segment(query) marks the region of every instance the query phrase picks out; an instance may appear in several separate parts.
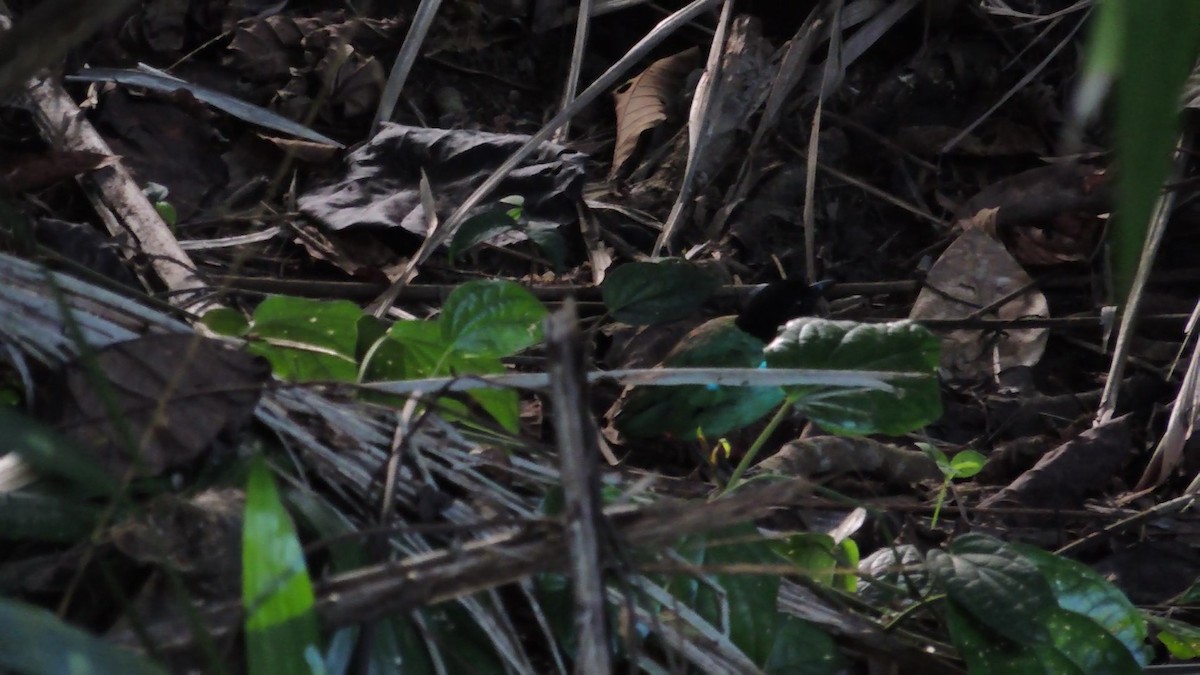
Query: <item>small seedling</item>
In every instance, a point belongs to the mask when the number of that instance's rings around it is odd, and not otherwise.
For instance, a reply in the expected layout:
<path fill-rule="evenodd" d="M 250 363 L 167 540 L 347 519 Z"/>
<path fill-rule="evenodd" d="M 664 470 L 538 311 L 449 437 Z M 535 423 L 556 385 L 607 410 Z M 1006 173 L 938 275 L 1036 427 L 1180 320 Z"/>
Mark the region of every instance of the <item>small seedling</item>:
<path fill-rule="evenodd" d="M 935 461 L 944 478 L 936 499 L 935 509 L 932 518 L 931 527 L 936 527 L 943 504 L 952 481 L 972 477 L 979 473 L 987 458 L 973 450 L 965 450 L 958 453 L 952 458 L 948 458 L 945 453 L 933 445 L 923 443 L 919 444 L 923 451 Z"/>

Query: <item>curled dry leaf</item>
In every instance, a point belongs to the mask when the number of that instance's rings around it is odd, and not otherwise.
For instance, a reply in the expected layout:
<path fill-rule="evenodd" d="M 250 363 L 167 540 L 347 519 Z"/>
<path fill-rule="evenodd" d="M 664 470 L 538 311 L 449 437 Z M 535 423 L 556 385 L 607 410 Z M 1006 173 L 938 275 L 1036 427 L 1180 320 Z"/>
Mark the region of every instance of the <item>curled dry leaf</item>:
<path fill-rule="evenodd" d="M 941 474 L 935 461 L 923 452 L 902 448 L 863 437 L 818 436 L 798 439 L 784 445 L 779 452 L 759 464 L 758 470 L 791 476 L 814 477 L 828 477 L 846 474 L 866 475 L 889 483 L 904 485 L 939 479 Z"/>
<path fill-rule="evenodd" d="M 1082 433 L 1043 456 L 1034 467 L 1024 473 L 1003 489 L 984 500 L 979 506 L 990 507 L 1013 504 L 1033 508 L 1080 508 L 1087 493 L 1104 489 L 1131 458 L 1133 445 L 1131 436 L 1130 419 L 1127 415 L 1106 422 Z"/>
<path fill-rule="evenodd" d="M 968 225 L 960 237 L 946 249 L 928 273 L 925 286 L 919 295 L 910 314 L 911 319 L 960 319 L 973 318 L 1006 320 L 1049 317 L 1049 308 L 1045 298 L 1032 284 L 1031 278 L 1002 245 L 990 233 L 995 227 L 995 210 L 985 210 Z M 941 368 L 944 376 L 953 379 L 971 381 L 991 378 L 998 381 L 1003 373 L 1013 368 L 1037 364 L 1044 352 L 1048 336 L 1046 328 L 1007 330 L 993 334 L 971 329 L 952 330 L 942 336 Z"/>
<path fill-rule="evenodd" d="M 633 155 L 643 133 L 655 128 L 668 119 L 668 112 L 681 92 L 685 78 L 699 63 L 699 49 L 694 47 L 677 54 L 656 61 L 644 71 L 624 84 L 615 92 L 616 140 L 611 175 L 617 175 Z"/>

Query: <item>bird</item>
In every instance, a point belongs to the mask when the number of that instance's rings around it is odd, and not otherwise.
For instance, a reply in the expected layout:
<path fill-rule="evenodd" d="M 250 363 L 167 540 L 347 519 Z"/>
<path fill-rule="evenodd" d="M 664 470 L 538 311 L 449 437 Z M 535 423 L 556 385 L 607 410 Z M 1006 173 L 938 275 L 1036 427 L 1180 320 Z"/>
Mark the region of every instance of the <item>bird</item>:
<path fill-rule="evenodd" d="M 737 387 L 713 385 L 682 385 L 678 386 L 627 388 L 607 415 L 622 437 L 636 439 L 670 436 L 685 438 L 701 435 L 717 438 L 757 421 L 781 403 L 784 395 L 779 387 Z M 660 367 L 681 368 L 719 367 L 742 368 L 766 367 L 762 351 L 787 320 L 814 313 L 824 292 L 833 282 L 825 281 L 810 285 L 800 280 L 785 279 L 766 284 L 751 296 L 737 315 L 718 317 L 707 321 L 685 335 L 660 362 Z"/>

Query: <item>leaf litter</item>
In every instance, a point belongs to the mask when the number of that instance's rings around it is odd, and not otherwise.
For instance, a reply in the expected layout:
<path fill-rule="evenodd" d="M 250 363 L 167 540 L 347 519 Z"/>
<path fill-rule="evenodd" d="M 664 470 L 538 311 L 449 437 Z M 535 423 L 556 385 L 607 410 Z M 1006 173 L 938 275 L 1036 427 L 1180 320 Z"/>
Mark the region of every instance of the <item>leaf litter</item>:
<path fill-rule="evenodd" d="M 1083 155 L 1051 157 L 1076 64 L 1054 42 L 1077 38 L 1062 24 L 1040 31 L 989 4 L 976 12 L 947 3 L 916 12 L 914 3 L 819 3 L 811 14 L 763 2 L 730 19 L 730 42 L 709 56 L 720 77 L 705 74 L 703 58 L 719 19 L 705 14 L 624 74 L 627 83 L 572 116 L 571 131 L 513 170 L 476 212 L 505 208 L 502 197 L 524 198 L 519 221 L 449 259 L 441 247 L 425 260 L 418 250 L 439 225 L 560 107 L 572 33 L 568 10 L 517 3 L 444 3 L 391 123 L 372 136 L 370 123 L 417 3 L 401 2 L 399 12 L 354 15 L 328 5 L 149 1 L 77 48 L 68 65 L 68 89 L 113 149 L 111 155 L 66 150 L 14 107 L 5 112 L 4 179 L 14 218 L 56 224 L 33 229 L 49 264 L 70 271 L 68 260 L 133 285 L 147 278 L 136 240 L 95 241 L 99 216 L 71 178 L 122 166 L 139 186 L 163 184 L 179 219 L 170 235 L 182 242 L 267 233 L 238 246 L 196 249 L 195 268 L 235 310 L 252 310 L 264 292 L 365 302 L 397 279 L 407 260 L 422 259 L 394 311 L 414 322 L 435 316 L 451 287 L 483 276 L 526 283 L 552 306 L 573 294 L 592 331 L 591 362 L 648 367 L 660 362 L 690 325 L 738 311 L 752 285 L 787 278 L 834 278 L 822 311 L 841 321 L 880 323 L 908 318 L 939 336 L 943 416 L 918 433 L 857 438 L 829 435 L 838 411 L 794 410 L 772 429 L 759 472 L 804 477 L 870 508 L 854 539 L 868 555 L 900 546 L 935 547 L 973 526 L 1046 547 L 1088 541 L 1076 558 L 1098 569 L 1120 569 L 1120 588 L 1143 603 L 1169 602 L 1173 594 L 1130 572 L 1129 561 L 1165 571 L 1167 562 L 1137 554 L 1148 545 L 1190 545 L 1191 515 L 1165 512 L 1147 542 L 1117 523 L 1176 495 L 1191 479 L 1177 468 L 1196 466 L 1187 420 L 1172 419 L 1164 459 L 1148 466 L 1184 369 L 1171 369 L 1194 298 L 1189 228 L 1176 226 L 1154 275 L 1118 419 L 1092 426 L 1108 363 L 1101 240 L 1112 204 L 1103 133 L 1086 134 Z M 467 397 L 390 413 L 342 388 L 266 387 L 258 367 L 207 341 L 186 361 L 175 348 L 194 339 L 146 334 L 148 309 L 77 285 L 68 292 L 98 366 L 119 393 L 111 402 L 137 435 L 154 437 L 138 476 L 190 481 L 252 439 L 287 446 L 296 488 L 354 527 L 443 525 L 482 531 L 487 518 L 531 520 L 558 479 L 558 466 L 540 450 L 554 438 L 535 412 L 556 402 L 522 393 L 523 435 L 507 435 Z M 70 329 L 40 275 L 5 256 L 6 295 L 0 309 L 13 380 L 50 393 L 43 376 L 56 371 L 69 394 L 39 402 L 40 417 L 127 480 L 132 461 L 113 444 L 120 431 L 85 386 L 93 371 L 63 336 Z M 723 439 L 675 437 L 625 442 L 607 481 L 653 476 L 629 500 L 690 496 L 694 510 L 755 442 L 762 423 Z M 548 595 L 506 598 L 503 608 L 478 603 L 466 584 L 422 610 L 434 661 L 450 657 L 435 632 L 467 620 L 494 662 L 523 673 L 562 656 L 545 617 L 525 636 L 507 631 L 511 614 L 549 613 Z M 180 564 L 157 555 L 154 539 L 180 543 L 209 519 L 236 529 L 202 492 L 188 503 L 148 502 L 146 517 L 178 521 L 178 531 L 135 519 L 119 521 L 119 544 L 104 557 L 174 570 L 205 585 L 229 572 L 210 562 Z M 613 64 L 663 18 L 640 5 L 594 18 L 582 66 L 585 83 Z M 705 273 L 647 311 L 635 299 L 664 291 L 655 275 L 627 288 L 628 306 L 603 305 L 622 277 L 664 245 Z M 956 485 L 936 527 L 929 520 L 941 477 L 916 442 L 988 455 L 984 473 Z M 659 340 L 644 329 L 620 332 L 605 313 L 627 320 L 640 310 L 684 321 Z M 734 645 L 713 641 L 683 655 L 697 669 L 746 658 Z M 390 544 L 401 558 L 461 544 L 435 531 Z M 825 497 L 794 497 L 787 514 L 800 521 L 847 508 Z M 503 357 L 506 369 L 543 370 L 545 356 L 536 350 Z M 601 383 L 592 391 L 592 417 L 600 418 L 622 389 Z M 931 665 L 919 646 L 908 644 L 887 656 L 912 668 Z M 86 576 L 87 564 L 59 550 L 55 568 Z M 554 228 L 564 253 L 553 261 L 537 229 Z M 397 502 L 387 523 L 372 518 L 384 493 Z M 889 638 L 866 630 L 856 637 L 868 653 Z M 852 618 L 840 609 L 822 627 L 837 635 Z M 0 561 L 11 572 L 35 560 L 16 551 Z M 810 218 L 817 248 L 804 251 L 803 218 Z M 83 599 L 74 601 L 67 618 L 95 615 Z M 695 616 L 692 629 L 704 636 L 716 618 Z M 135 79 L 139 62 L 168 75 Z M 880 535 L 888 517 L 903 520 L 900 532 Z M 230 390 L 191 390 L 215 378 Z M 166 603 L 131 577 L 128 588 Z M 1055 66 L 1021 80 L 1044 57 Z M 172 635 L 170 620 L 159 617 L 156 635 Z M 172 382 L 165 392 L 145 389 L 146 381 Z M 697 96 L 707 96 L 707 115 L 698 119 Z M 15 236 L 5 250 L 30 255 Z M 489 526 L 514 537 L 525 526 Z M 589 285 L 606 272 L 614 287 Z M 1195 577 L 1195 562 L 1172 575 Z M 419 193 L 423 173 L 433 202 Z"/>

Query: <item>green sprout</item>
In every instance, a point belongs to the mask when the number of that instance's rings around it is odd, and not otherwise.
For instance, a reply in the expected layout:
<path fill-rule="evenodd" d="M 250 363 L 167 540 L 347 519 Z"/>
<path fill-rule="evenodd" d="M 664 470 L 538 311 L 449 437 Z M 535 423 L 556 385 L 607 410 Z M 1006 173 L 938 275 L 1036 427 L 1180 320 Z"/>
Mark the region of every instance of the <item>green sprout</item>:
<path fill-rule="evenodd" d="M 952 481 L 960 479 L 965 479 L 975 476 L 982 468 L 986 460 L 983 455 L 973 450 L 964 450 L 958 453 L 952 458 L 948 458 L 946 454 L 938 448 L 928 443 L 922 443 L 918 446 L 935 461 L 944 478 L 936 499 L 936 503 L 930 527 L 936 527 L 943 504 Z"/>

